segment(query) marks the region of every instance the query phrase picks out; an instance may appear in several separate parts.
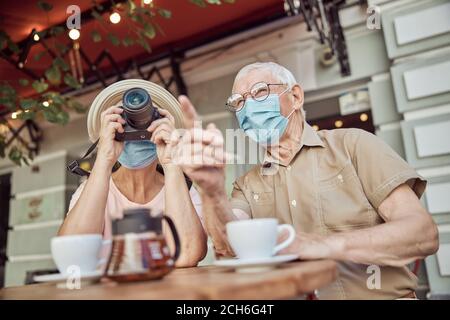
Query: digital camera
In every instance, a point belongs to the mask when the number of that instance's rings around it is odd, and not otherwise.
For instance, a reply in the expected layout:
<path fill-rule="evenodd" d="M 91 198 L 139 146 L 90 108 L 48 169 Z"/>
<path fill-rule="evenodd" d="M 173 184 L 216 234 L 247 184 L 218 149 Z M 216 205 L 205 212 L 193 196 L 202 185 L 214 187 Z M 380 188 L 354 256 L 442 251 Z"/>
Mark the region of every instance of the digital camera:
<path fill-rule="evenodd" d="M 139 88 L 131 88 L 124 93 L 122 101 L 122 106 L 123 110 L 122 116 L 126 122 L 123 126 L 124 132 L 122 133 L 116 132 L 115 136 L 115 140 L 119 141 L 142 140 L 149 140 L 152 134 L 146 130 L 153 121 L 162 117 L 152 103 L 152 100 L 149 94 L 146 90 Z"/>

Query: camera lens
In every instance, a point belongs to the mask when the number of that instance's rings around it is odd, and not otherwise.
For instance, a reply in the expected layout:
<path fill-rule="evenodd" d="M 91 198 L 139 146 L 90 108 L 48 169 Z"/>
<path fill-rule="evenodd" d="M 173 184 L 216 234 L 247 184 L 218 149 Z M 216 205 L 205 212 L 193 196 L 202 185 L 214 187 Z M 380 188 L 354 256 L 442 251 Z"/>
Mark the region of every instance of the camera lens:
<path fill-rule="evenodd" d="M 123 104 L 124 114 L 127 121 L 131 126 L 137 129 L 144 130 L 150 125 L 153 120 L 155 110 L 152 104 L 151 98 L 147 91 L 143 89 L 139 88 L 133 88 L 126 91 L 123 96 Z"/>
<path fill-rule="evenodd" d="M 146 97 L 139 91 L 131 91 L 126 97 L 127 101 L 126 102 L 128 106 L 133 108 L 135 107 L 139 107 L 146 99 Z"/>

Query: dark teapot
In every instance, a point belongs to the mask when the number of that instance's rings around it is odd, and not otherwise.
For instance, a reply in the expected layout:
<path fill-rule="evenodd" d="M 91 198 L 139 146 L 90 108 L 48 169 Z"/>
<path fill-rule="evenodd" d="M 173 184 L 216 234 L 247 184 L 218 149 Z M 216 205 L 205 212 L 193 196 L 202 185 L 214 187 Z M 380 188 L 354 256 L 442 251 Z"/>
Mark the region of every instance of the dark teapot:
<path fill-rule="evenodd" d="M 154 216 L 150 216 L 150 210 L 146 208 L 140 208 L 125 210 L 123 218 L 112 222 L 112 228 L 113 234 L 111 252 L 106 266 L 104 275 L 112 280 L 120 282 L 160 279 L 170 272 L 174 268 L 175 262 L 179 256 L 180 252 L 180 244 L 179 237 L 174 224 L 170 218 L 164 215 Z M 167 222 L 172 234 L 175 246 L 175 254 L 171 256 L 166 240 L 162 232 L 162 223 L 164 219 Z"/>

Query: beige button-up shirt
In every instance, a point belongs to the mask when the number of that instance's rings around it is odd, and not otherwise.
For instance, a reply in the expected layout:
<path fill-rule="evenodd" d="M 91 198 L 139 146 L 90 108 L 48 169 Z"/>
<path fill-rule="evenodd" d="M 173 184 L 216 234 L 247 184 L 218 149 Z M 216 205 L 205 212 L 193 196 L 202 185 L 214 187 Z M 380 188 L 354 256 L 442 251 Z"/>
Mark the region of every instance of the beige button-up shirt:
<path fill-rule="evenodd" d="M 419 198 L 424 191 L 426 182 L 401 158 L 387 145 L 371 133 L 357 129 L 324 130 L 317 132 L 305 122 L 299 150 L 287 167 L 274 162 L 256 166 L 235 182 L 231 200 L 232 207 L 243 210 L 252 218 L 275 217 L 282 223 L 292 224 L 296 230 L 309 233 L 329 234 L 371 227 L 385 222 L 376 210 L 385 198 L 399 185 L 406 183 L 414 190 Z M 339 262 L 340 277 L 331 285 L 319 291 L 319 299 L 393 299 L 405 296 L 417 287 L 417 279 L 407 267 L 380 267 L 381 288 L 369 289 L 367 283 L 374 270 L 368 266 L 347 262 Z"/>

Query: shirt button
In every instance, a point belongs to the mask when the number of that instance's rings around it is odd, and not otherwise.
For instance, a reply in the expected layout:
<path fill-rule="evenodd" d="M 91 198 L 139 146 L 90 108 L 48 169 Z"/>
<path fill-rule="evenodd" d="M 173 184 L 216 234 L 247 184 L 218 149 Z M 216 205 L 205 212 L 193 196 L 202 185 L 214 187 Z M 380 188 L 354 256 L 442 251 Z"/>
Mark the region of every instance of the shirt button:
<path fill-rule="evenodd" d="M 296 207 L 296 203 L 297 205 L 296 200 L 292 200 L 291 203 L 293 207 Z"/>
<path fill-rule="evenodd" d="M 259 200 L 259 195 L 258 194 L 254 194 L 254 199 L 255 201 Z"/>
<path fill-rule="evenodd" d="M 291 170 L 291 166 L 289 164 L 287 167 L 288 172 L 289 171 Z"/>
<path fill-rule="evenodd" d="M 343 182 L 343 177 L 340 173 L 337 177 L 340 182 Z"/>

